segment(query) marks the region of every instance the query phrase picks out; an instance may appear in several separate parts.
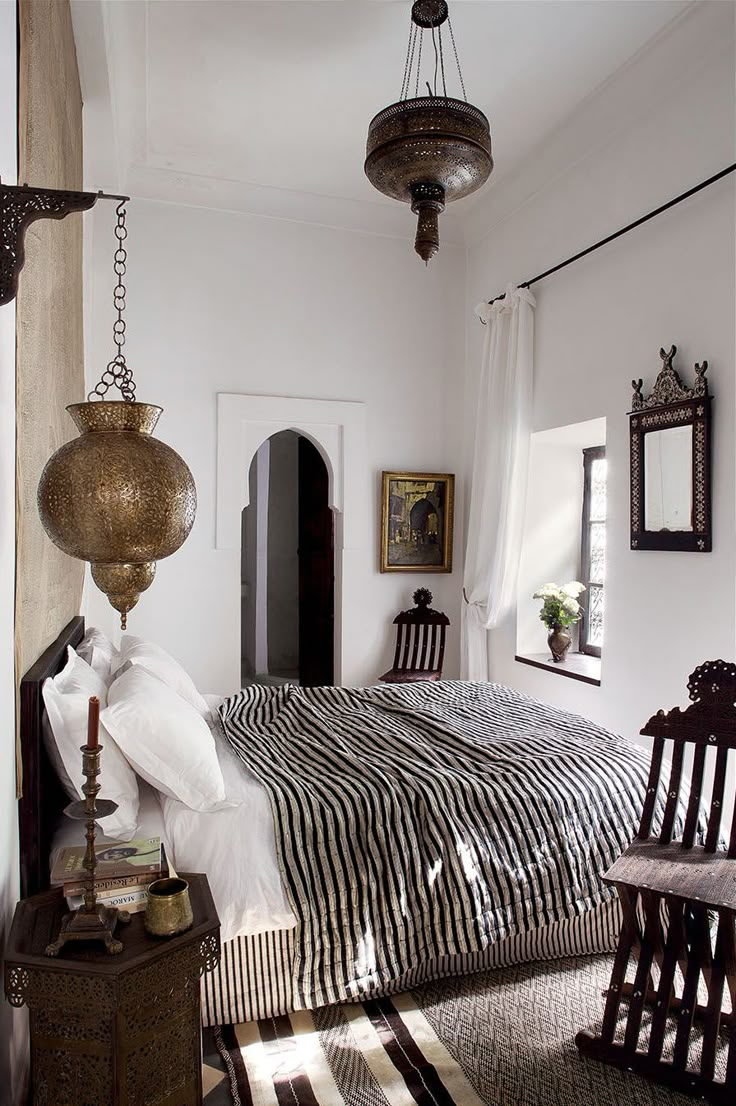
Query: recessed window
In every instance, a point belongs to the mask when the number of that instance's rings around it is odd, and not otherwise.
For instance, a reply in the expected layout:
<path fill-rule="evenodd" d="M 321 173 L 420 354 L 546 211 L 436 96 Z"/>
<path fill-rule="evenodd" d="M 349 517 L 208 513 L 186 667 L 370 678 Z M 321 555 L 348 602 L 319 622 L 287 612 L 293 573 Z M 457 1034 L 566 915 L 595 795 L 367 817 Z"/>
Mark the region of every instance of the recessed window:
<path fill-rule="evenodd" d="M 584 612 L 580 623 L 579 652 L 601 657 L 604 636 L 605 576 L 607 490 L 607 465 L 604 446 L 583 449 L 583 469 L 584 473 L 582 515 L 581 574 L 580 578 L 587 590 L 584 600 Z"/>
<path fill-rule="evenodd" d="M 531 437 L 529 480 L 517 590 L 516 659 L 526 664 L 592 684 L 601 683 L 605 570 L 606 492 L 605 417 L 534 432 Z M 534 592 L 549 582 L 561 585 L 578 579 L 587 589 L 580 595 L 585 620 L 571 627 L 572 644 L 563 662 L 555 663 L 547 644 L 548 631 L 540 619 L 540 601 L 533 598 Z"/>

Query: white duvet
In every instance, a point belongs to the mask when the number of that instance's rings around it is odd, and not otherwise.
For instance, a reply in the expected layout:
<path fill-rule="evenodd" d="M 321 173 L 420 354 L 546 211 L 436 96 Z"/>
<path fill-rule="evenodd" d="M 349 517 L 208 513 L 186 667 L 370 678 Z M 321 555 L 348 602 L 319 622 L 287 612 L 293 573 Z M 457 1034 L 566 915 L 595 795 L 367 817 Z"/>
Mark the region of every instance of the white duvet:
<path fill-rule="evenodd" d="M 176 800 L 158 793 L 164 820 L 164 839 L 177 871 L 203 872 L 207 874 L 220 919 L 222 940 L 273 930 L 293 928 L 297 922 L 285 895 L 277 859 L 272 811 L 265 789 L 248 771 L 222 737 L 216 733 L 215 740 L 226 789 L 226 798 L 234 806 L 212 813 L 197 813 Z"/>

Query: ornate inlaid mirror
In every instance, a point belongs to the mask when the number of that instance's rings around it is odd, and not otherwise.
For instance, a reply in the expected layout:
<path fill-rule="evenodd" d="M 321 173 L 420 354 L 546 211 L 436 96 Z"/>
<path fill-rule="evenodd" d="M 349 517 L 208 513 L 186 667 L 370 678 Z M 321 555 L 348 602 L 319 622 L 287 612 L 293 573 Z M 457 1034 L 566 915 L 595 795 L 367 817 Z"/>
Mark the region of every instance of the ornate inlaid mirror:
<path fill-rule="evenodd" d="M 642 395 L 642 380 L 631 382 L 634 390 L 630 420 L 631 548 L 635 550 L 665 550 L 705 552 L 711 551 L 710 400 L 705 374 L 709 363 L 695 364 L 695 380 L 691 389 L 684 385 L 672 363 L 677 350 L 674 344 L 669 351 L 659 349 L 663 365 L 649 397 Z"/>

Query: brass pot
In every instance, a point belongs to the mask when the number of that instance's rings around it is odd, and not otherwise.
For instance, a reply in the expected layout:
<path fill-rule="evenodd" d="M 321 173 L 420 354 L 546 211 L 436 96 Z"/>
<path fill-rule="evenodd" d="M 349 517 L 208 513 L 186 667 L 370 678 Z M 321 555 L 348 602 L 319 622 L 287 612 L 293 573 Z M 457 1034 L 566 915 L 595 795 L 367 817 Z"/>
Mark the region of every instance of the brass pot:
<path fill-rule="evenodd" d="M 155 562 L 174 553 L 189 535 L 196 513 L 196 488 L 189 468 L 172 448 L 151 436 L 162 409 L 153 405 L 121 401 L 74 403 L 67 408 L 81 435 L 61 447 L 47 462 L 38 487 L 38 510 L 47 535 L 63 552 L 91 563 L 94 581 L 120 613 L 124 629 L 127 612 L 137 603 L 140 593 L 154 580 Z"/>
<path fill-rule="evenodd" d="M 150 934 L 160 937 L 172 937 L 187 930 L 193 925 L 193 915 L 187 881 L 179 877 L 169 877 L 154 881 L 149 887 L 147 903 L 144 915 L 144 927 Z"/>

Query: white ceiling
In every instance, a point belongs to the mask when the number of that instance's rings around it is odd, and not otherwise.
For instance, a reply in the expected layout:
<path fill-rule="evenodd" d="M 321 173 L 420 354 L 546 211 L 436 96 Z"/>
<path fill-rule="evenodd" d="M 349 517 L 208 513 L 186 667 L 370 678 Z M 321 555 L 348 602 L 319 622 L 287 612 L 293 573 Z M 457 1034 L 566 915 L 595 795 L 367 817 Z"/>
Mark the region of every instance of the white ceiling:
<path fill-rule="evenodd" d="M 88 187 L 120 187 L 134 195 L 394 233 L 411 232 L 404 209 L 375 192 L 362 173 L 366 130 L 372 115 L 399 96 L 409 24 L 410 0 L 120 0 L 75 0 L 74 17 L 87 119 Z M 485 111 L 491 122 L 496 168 L 487 189 L 513 174 L 606 81 L 693 4 L 681 0 L 449 0 L 469 100 Z M 457 220 L 478 201 L 475 196 L 453 209 Z"/>

